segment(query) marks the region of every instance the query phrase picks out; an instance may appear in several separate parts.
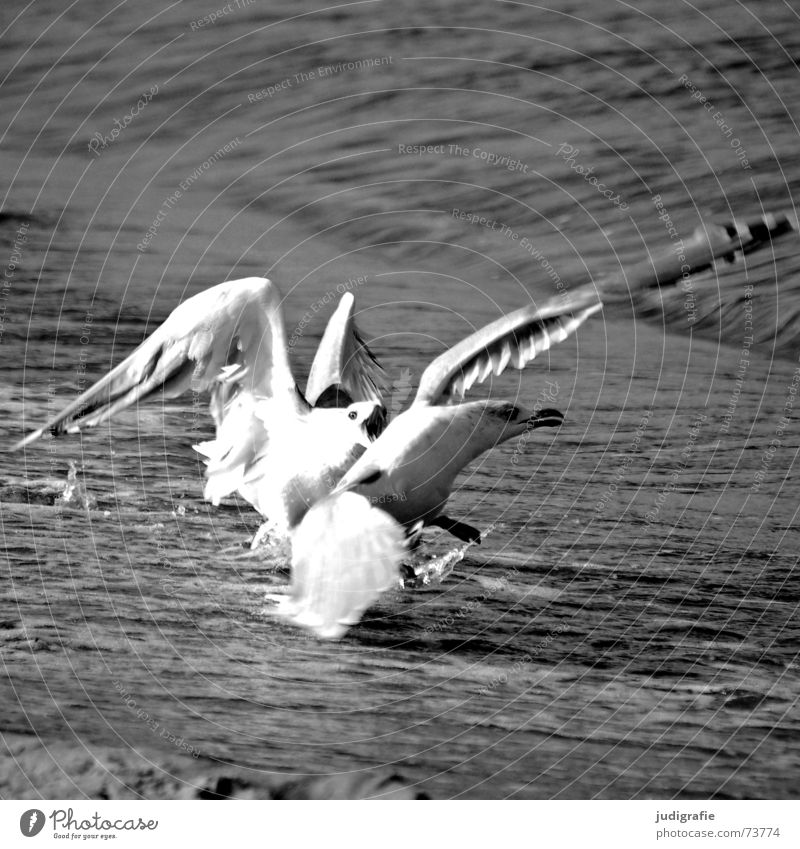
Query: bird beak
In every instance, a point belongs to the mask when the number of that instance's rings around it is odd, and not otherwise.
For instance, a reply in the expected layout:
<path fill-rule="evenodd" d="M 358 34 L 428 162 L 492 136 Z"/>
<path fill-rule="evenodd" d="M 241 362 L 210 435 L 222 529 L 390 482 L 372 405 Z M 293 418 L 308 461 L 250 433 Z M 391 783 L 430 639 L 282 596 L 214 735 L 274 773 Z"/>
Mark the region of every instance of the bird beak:
<path fill-rule="evenodd" d="M 526 423 L 533 429 L 541 427 L 555 427 L 559 426 L 563 423 L 564 417 L 562 413 L 554 409 L 545 409 L 529 417 Z"/>
<path fill-rule="evenodd" d="M 386 426 L 387 414 L 386 408 L 382 405 L 376 404 L 372 412 L 362 426 L 370 442 L 378 438 Z"/>

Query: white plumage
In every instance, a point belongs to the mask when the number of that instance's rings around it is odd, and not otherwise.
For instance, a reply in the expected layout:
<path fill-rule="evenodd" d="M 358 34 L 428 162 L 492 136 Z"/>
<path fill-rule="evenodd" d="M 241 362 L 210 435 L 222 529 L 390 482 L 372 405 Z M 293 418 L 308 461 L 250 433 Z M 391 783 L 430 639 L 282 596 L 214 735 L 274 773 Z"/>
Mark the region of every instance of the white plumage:
<path fill-rule="evenodd" d="M 165 398 L 176 397 L 189 389 L 210 391 L 210 411 L 217 427 L 215 438 L 195 446 L 207 461 L 205 497 L 215 504 L 236 490 L 267 518 L 274 533 L 286 534 L 312 504 L 329 491 L 370 442 L 383 420 L 380 395 L 383 373 L 360 336 L 354 322 L 354 297 L 346 292 L 328 326 L 312 366 L 315 382 L 312 404 L 297 388 L 289 362 L 278 288 L 266 278 L 249 278 L 220 284 L 199 293 L 176 307 L 163 324 L 121 363 L 42 427 L 22 439 L 17 448 L 31 443 L 48 431 L 57 436 L 96 426 L 118 412 L 161 392 Z M 346 407 L 312 407 L 333 384 L 348 395 Z"/>
<path fill-rule="evenodd" d="M 336 639 L 342 636 L 350 625 L 357 623 L 365 610 L 386 590 L 397 582 L 398 568 L 405 550 L 405 534 L 403 528 L 385 512 L 372 506 L 366 498 L 351 492 L 343 492 L 336 498 L 326 498 L 311 509 L 292 537 L 292 590 L 290 596 L 282 600 L 278 612 L 295 623 L 311 629 L 320 637 Z"/>
<path fill-rule="evenodd" d="M 543 426 L 559 426 L 564 416 L 554 409 L 528 411 L 509 402 L 479 401 L 459 404 L 466 389 L 494 374 L 500 374 L 508 364 L 521 368 L 552 345 L 565 339 L 602 306 L 594 287 L 584 287 L 565 297 L 555 298 L 538 308 L 534 304 L 496 320 L 435 359 L 424 371 L 412 406 L 389 423 L 386 429 L 344 475 L 331 495 L 312 507 L 294 534 L 292 601 L 283 608 L 284 615 L 322 637 L 340 637 L 395 574 L 402 555 L 405 531 L 428 525 L 440 526 L 467 542 L 480 540 L 479 531 L 442 514 L 459 471 L 483 452 L 515 436 Z M 370 572 L 364 558 L 372 557 L 376 572 Z M 359 595 L 356 585 L 364 581 L 364 593 Z"/>
<path fill-rule="evenodd" d="M 353 295 L 345 294 L 328 324 L 311 369 L 305 397 L 296 386 L 289 363 L 278 289 L 265 278 L 249 278 L 218 285 L 183 302 L 132 354 L 44 426 L 24 438 L 17 448 L 31 443 L 48 431 L 56 435 L 91 427 L 158 392 L 173 398 L 190 388 L 210 391 L 210 410 L 216 424 L 216 437 L 195 446 L 207 461 L 205 497 L 215 503 L 236 490 L 269 520 L 265 528 L 292 537 L 292 592 L 281 608 L 282 615 L 326 638 L 339 638 L 394 581 L 405 549 L 406 531 L 434 524 L 467 541 L 480 539 L 477 530 L 442 514 L 458 473 L 481 453 L 510 438 L 537 427 L 559 425 L 564 417 L 556 410 L 527 411 L 509 402 L 480 401 L 460 404 L 467 389 L 510 366 L 519 368 L 567 337 L 602 306 L 594 289 L 587 286 L 539 306 L 531 305 L 492 322 L 434 360 L 423 373 L 413 404 L 372 441 L 383 427 L 385 411 L 380 402 L 384 374 L 355 327 Z"/>

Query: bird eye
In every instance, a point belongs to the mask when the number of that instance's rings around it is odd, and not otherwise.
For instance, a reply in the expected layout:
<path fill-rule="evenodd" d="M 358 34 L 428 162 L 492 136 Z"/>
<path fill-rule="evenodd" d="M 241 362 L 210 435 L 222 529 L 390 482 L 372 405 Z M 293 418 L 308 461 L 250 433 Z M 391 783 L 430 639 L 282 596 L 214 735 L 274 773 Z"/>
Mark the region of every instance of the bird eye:
<path fill-rule="evenodd" d="M 357 418 L 357 414 L 355 411 L 351 411 L 350 413 L 349 411 L 348 417 L 350 420 L 354 420 Z"/>

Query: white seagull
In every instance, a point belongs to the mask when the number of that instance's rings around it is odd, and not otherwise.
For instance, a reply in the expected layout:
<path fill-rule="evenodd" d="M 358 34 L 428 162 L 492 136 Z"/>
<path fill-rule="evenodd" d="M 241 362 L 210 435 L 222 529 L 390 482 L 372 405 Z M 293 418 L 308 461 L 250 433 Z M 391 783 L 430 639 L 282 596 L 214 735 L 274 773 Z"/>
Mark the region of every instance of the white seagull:
<path fill-rule="evenodd" d="M 186 300 L 127 358 L 41 428 L 25 437 L 15 448 L 26 446 L 49 431 L 54 436 L 96 426 L 115 414 L 159 392 L 169 399 L 190 390 L 210 390 L 210 410 L 216 425 L 216 439 L 194 446 L 207 459 L 205 498 L 215 504 L 236 490 L 267 519 L 253 544 L 268 532 L 283 536 L 302 518 L 309 506 L 328 493 L 386 423 L 382 402 L 383 372 L 355 326 L 353 293 L 345 293 L 329 322 L 312 366 L 305 397 L 296 384 L 289 364 L 279 290 L 269 279 L 255 277 L 218 284 Z"/>
<path fill-rule="evenodd" d="M 480 454 L 505 441 L 544 426 L 558 426 L 564 416 L 554 409 L 528 411 L 510 402 L 480 401 L 461 403 L 465 392 L 474 384 L 501 373 L 509 364 L 519 369 L 556 343 L 564 340 L 603 306 L 594 287 L 584 286 L 565 296 L 557 296 L 540 307 L 531 304 L 486 326 L 434 360 L 423 373 L 412 407 L 392 420 L 380 436 L 343 476 L 330 495 L 312 507 L 292 535 L 292 585 L 290 595 L 283 599 L 278 613 L 324 638 L 340 638 L 378 596 L 397 581 L 399 564 L 408 547 L 406 539 L 426 526 L 437 525 L 466 540 L 477 541 L 479 532 L 442 514 L 458 473 Z"/>

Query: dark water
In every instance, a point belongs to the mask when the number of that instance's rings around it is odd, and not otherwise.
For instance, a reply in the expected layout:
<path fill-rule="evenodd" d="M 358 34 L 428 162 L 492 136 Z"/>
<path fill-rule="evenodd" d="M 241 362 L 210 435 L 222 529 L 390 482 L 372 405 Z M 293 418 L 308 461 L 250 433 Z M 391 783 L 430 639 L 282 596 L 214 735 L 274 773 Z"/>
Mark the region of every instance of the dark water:
<path fill-rule="evenodd" d="M 340 644 L 321 644 L 270 619 L 263 596 L 289 580 L 281 558 L 255 559 L 237 547 L 259 524 L 245 504 L 214 509 L 202 502 L 202 471 L 190 446 L 211 431 L 193 399 L 119 416 L 110 428 L 2 457 L 2 727 L 16 759 L 6 758 L 4 795 L 172 795 L 216 772 L 250 776 L 358 773 L 385 765 L 430 795 L 480 797 L 786 797 L 798 768 L 798 420 L 798 241 L 790 237 L 691 279 L 689 308 L 681 285 L 624 299 L 526 371 L 494 382 L 491 395 L 530 404 L 547 389 L 568 420 L 558 434 L 496 449 L 463 474 L 450 513 L 494 532 L 440 586 L 391 594 Z M 690 237 L 697 223 L 792 211 L 798 188 L 798 15 L 788 4 L 705 2 L 698 11 L 682 4 L 359 3 L 333 7 L 242 1 L 213 23 L 197 24 L 214 4 L 2 4 L 2 265 L 3 439 L 13 441 L 115 363 L 184 297 L 220 280 L 265 273 L 281 285 L 298 378 L 303 377 L 338 288 L 356 292 L 362 326 L 394 382 L 390 407 L 401 408 L 429 358 L 502 312 L 556 291 L 556 276 L 573 284 L 608 275 Z M 428 556 L 452 550 L 451 540 L 429 533 Z M 71 461 L 78 467 L 78 490 L 63 504 Z M 592 167 L 607 195 L 576 172 Z"/>

